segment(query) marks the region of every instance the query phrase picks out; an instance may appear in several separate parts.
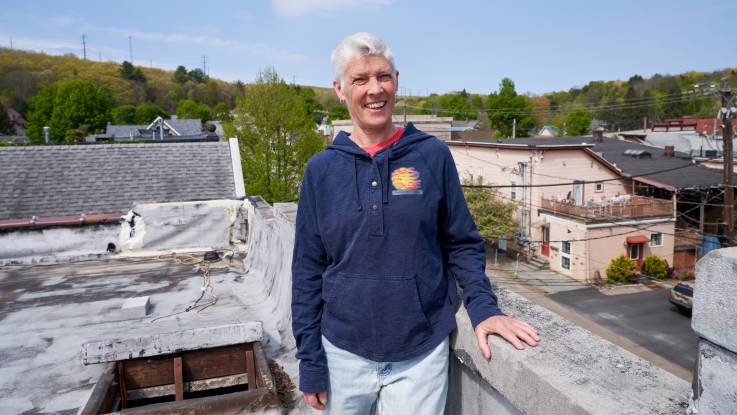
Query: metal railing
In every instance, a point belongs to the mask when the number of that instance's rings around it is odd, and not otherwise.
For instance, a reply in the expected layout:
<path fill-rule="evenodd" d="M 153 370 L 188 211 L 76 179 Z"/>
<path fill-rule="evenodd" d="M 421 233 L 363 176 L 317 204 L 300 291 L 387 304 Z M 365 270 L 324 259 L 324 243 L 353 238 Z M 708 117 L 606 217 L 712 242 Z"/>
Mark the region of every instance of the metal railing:
<path fill-rule="evenodd" d="M 576 205 L 570 201 L 560 201 L 548 198 L 542 198 L 540 208 L 555 214 L 560 214 L 577 218 L 587 221 L 610 221 L 614 219 L 626 219 L 671 216 L 673 215 L 673 201 L 639 196 L 631 196 L 627 201 L 612 201 L 588 202 L 584 205 Z"/>

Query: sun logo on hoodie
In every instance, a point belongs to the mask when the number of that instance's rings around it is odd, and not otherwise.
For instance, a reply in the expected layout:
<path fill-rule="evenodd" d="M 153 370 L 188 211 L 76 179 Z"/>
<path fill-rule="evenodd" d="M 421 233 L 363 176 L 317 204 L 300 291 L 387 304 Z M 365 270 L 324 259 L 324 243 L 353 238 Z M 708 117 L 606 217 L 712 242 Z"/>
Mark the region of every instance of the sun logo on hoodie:
<path fill-rule="evenodd" d="M 394 195 L 417 194 L 422 194 L 422 183 L 419 174 L 415 168 L 411 167 L 401 167 L 393 170 L 391 177 L 391 181 L 396 190 L 391 193 Z"/>

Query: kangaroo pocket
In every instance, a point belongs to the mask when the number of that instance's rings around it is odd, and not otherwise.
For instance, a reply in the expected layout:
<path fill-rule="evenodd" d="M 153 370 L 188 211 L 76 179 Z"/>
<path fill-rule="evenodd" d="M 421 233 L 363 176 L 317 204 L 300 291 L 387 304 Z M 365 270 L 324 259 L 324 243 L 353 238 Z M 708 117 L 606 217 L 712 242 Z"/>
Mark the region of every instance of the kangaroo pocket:
<path fill-rule="evenodd" d="M 431 327 L 423 311 L 418 293 L 416 279 L 412 276 L 382 276 L 359 274 L 338 273 L 328 293 L 326 301 L 329 318 L 324 322 L 327 330 L 339 339 L 368 354 L 376 356 L 386 356 L 378 360 L 387 359 L 394 353 L 406 353 L 407 349 L 420 345 L 431 336 Z"/>

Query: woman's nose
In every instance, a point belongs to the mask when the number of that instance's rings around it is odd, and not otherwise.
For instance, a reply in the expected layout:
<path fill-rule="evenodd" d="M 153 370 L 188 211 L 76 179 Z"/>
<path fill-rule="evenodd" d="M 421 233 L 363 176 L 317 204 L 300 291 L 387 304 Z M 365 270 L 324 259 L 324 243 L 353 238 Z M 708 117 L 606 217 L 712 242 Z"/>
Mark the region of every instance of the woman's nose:
<path fill-rule="evenodd" d="M 368 93 L 373 94 L 380 94 L 383 90 L 383 88 L 377 77 L 371 76 L 373 77 L 369 77 L 368 84 Z"/>

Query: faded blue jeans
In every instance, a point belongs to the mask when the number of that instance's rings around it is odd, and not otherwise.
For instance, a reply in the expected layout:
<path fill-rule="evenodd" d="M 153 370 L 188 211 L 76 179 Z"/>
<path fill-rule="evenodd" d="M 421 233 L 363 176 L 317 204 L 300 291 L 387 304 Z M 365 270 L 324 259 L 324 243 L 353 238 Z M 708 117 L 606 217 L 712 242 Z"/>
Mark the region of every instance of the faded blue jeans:
<path fill-rule="evenodd" d="M 339 348 L 322 336 L 322 343 L 326 353 L 329 372 L 330 387 L 325 414 L 351 415 L 355 414 L 406 415 L 440 415 L 444 413 L 448 387 L 449 339 L 447 338 L 431 351 L 415 358 L 399 362 L 374 362 Z"/>

